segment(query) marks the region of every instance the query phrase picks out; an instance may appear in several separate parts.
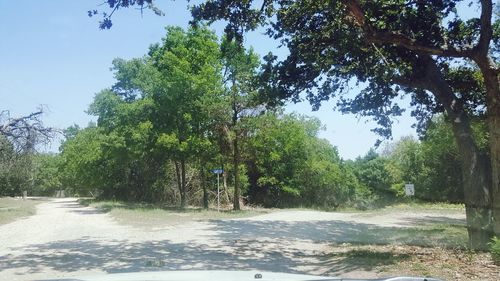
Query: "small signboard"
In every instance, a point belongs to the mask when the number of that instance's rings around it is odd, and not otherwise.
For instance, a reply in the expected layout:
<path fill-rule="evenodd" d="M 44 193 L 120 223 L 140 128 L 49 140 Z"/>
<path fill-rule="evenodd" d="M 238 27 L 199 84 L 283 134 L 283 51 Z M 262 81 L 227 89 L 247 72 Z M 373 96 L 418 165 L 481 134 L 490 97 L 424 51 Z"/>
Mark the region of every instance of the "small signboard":
<path fill-rule="evenodd" d="M 222 174 L 223 173 L 223 169 L 214 169 L 210 171 L 213 173 L 216 174 Z"/>
<path fill-rule="evenodd" d="M 413 196 L 415 195 L 414 184 L 406 184 L 405 187 L 405 192 L 406 196 Z"/>

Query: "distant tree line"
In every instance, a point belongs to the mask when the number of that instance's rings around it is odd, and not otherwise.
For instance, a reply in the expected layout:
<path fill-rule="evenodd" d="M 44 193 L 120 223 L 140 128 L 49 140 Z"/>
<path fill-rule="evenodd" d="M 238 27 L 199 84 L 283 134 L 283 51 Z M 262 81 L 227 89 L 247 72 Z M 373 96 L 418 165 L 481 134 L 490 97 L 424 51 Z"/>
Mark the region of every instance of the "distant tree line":
<path fill-rule="evenodd" d="M 75 125 L 64 130 L 65 139 L 58 154 L 40 154 L 17 143 L 6 135 L 1 137 L 0 195 L 19 195 L 24 189 L 35 195 L 53 195 L 56 190 L 66 189 L 77 195 L 120 200 L 148 202 L 182 206 L 193 205 L 207 207 L 216 200 L 216 176 L 210 170 L 223 169 L 221 177 L 221 197 L 223 204 L 239 209 L 240 202 L 268 207 L 293 207 L 297 206 L 331 208 L 350 206 L 365 208 L 404 197 L 404 183 L 415 183 L 416 198 L 434 201 L 464 202 L 460 161 L 451 128 L 444 116 L 438 116 L 429 123 L 420 140 L 407 137 L 386 146 L 380 154 L 371 149 L 364 157 L 345 161 L 340 158 L 336 149 L 329 142 L 317 137 L 322 127 L 318 119 L 292 114 L 284 114 L 279 106 L 271 107 L 261 100 L 262 92 L 270 90 L 261 81 L 269 73 L 252 50 L 246 50 L 226 38 L 219 39 L 214 33 L 202 27 L 185 30 L 171 26 L 160 44 L 152 45 L 145 57 L 128 60 L 115 59 L 112 66 L 117 83 L 97 93 L 87 112 L 97 117 L 97 123 L 81 128 Z M 486 149 L 488 145 L 485 123 L 478 120 L 472 124 L 482 149 Z"/>
<path fill-rule="evenodd" d="M 281 107 L 269 107 L 259 99 L 259 93 L 266 90 L 260 82 L 262 70 L 260 60 L 251 49 L 245 50 L 233 41 L 216 37 L 214 33 L 203 27 L 184 30 L 171 26 L 161 43 L 151 46 L 145 57 L 129 60 L 117 59 L 112 62 L 116 83 L 98 93 L 87 112 L 97 117 L 97 123 L 84 128 L 73 126 L 65 131 L 66 139 L 57 155 L 44 155 L 39 161 L 54 160 L 39 166 L 48 168 L 36 174 L 47 179 L 40 179 L 44 192 L 51 183 L 56 188 L 67 188 L 82 196 L 94 195 L 104 199 L 139 201 L 181 205 L 197 205 L 207 207 L 215 197 L 215 176 L 210 170 L 222 168 L 221 186 L 223 203 L 240 209 L 240 202 L 281 207 L 301 205 L 337 206 L 354 200 L 360 188 L 352 171 L 346 170 L 335 148 L 326 141 L 317 138 L 322 126 L 317 119 L 291 114 L 283 114 Z"/>

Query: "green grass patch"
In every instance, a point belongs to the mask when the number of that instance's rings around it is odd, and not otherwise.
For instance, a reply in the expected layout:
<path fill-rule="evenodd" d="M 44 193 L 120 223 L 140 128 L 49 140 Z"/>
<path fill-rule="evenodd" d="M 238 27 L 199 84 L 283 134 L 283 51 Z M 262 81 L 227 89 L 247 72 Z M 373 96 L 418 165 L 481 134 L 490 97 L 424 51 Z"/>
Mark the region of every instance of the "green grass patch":
<path fill-rule="evenodd" d="M 90 199 L 80 199 L 79 202 L 83 205 L 93 207 L 105 213 L 108 213 L 120 223 L 143 227 L 163 227 L 193 221 L 226 219 L 250 217 L 271 212 L 269 210 L 256 208 L 237 211 L 229 210 L 222 210 L 219 212 L 215 209 L 208 209 L 189 207 L 182 209 L 178 207 L 152 204 L 146 203 L 136 203 L 117 201 L 98 201 Z"/>
<path fill-rule="evenodd" d="M 494 237 L 491 242 L 490 245 L 490 250 L 491 256 L 496 265 L 500 265 L 500 238 L 498 237 Z"/>
<path fill-rule="evenodd" d="M 388 209 L 409 210 L 450 210 L 465 211 L 465 207 L 464 204 L 456 204 L 441 202 L 407 202 L 405 203 L 400 203 L 394 204 L 386 207 L 384 207 Z"/>
<path fill-rule="evenodd" d="M 466 249 L 468 242 L 467 230 L 465 226 L 461 225 L 433 224 L 420 227 L 378 227 L 360 232 L 354 232 L 337 241 L 340 243 L 348 243 L 358 245 L 408 245 L 426 247 L 435 247 L 453 249 Z"/>
<path fill-rule="evenodd" d="M 25 217 L 36 214 L 36 205 L 41 202 L 38 200 L 34 200 L 28 199 L 24 200 L 16 198 L 2 197 L 0 200 L 0 224 L 5 224 L 13 221 L 20 218 Z"/>
<path fill-rule="evenodd" d="M 413 245 L 437 247 L 450 248 L 459 248 L 463 249 L 467 248 L 468 240 L 468 235 L 466 225 L 442 224 L 430 224 L 422 227 L 399 229 L 397 235 L 401 236 L 402 241 L 403 240 L 407 242 L 404 244 Z"/>

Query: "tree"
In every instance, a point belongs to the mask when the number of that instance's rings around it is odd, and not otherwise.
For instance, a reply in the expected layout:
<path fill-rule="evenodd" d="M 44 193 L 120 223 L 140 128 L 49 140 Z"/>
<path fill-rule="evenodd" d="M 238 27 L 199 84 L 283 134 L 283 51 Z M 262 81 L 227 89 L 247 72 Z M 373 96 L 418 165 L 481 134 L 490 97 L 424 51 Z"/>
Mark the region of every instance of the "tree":
<path fill-rule="evenodd" d="M 206 141 L 204 128 L 208 119 L 206 113 L 203 109 L 209 97 L 217 97 L 221 92 L 221 74 L 220 53 L 217 38 L 214 33 L 205 28 L 191 28 L 187 32 L 177 27 L 169 27 L 162 44 L 151 48 L 150 53 L 152 64 L 158 72 L 159 78 L 159 88 L 151 95 L 157 107 L 157 115 L 154 119 L 161 121 L 153 125 L 163 131 L 157 142 L 171 152 L 176 161 L 176 168 L 181 198 L 181 208 L 186 205 L 186 161 L 200 152 L 207 150 L 203 147 L 210 145 Z"/>
<path fill-rule="evenodd" d="M 35 155 L 33 160 L 34 164 L 34 173 L 33 194 L 40 196 L 53 196 L 56 190 L 62 189 L 60 167 L 61 167 L 60 160 L 61 159 L 60 154 L 43 153 L 39 153 Z"/>
<path fill-rule="evenodd" d="M 316 133 L 317 129 L 313 132 L 306 131 L 306 120 L 299 120 L 293 116 L 280 116 L 270 113 L 253 120 L 254 124 L 254 129 L 253 136 L 249 142 L 250 165 L 255 167 L 250 169 L 254 171 L 253 176 L 251 190 L 254 194 L 254 200 L 262 203 L 266 206 L 283 207 L 294 205 L 301 194 L 301 186 L 298 181 L 300 172 L 305 168 L 308 157 L 310 153 L 309 138 L 308 133 Z"/>
<path fill-rule="evenodd" d="M 498 17 L 493 15 L 493 4 L 491 0 L 479 0 L 480 15 L 466 20 L 456 11 L 459 0 L 408 1 L 394 0 L 363 1 L 359 0 L 320 1 L 305 0 L 295 1 L 264 1 L 259 4 L 255 1 L 217 0 L 207 1 L 193 7 L 192 12 L 195 21 L 205 20 L 209 22 L 227 20 L 226 31 L 229 37 L 241 40 L 243 33 L 268 23 L 268 35 L 280 40 L 290 51 L 288 58 L 272 67 L 276 58 L 268 55 L 268 77 L 274 78 L 270 83 L 272 98 L 280 100 L 288 97 L 299 101 L 301 93 L 306 92 L 308 98 L 317 107 L 321 101 L 334 97 L 339 97 L 339 108 L 344 111 L 373 117 L 381 127 L 374 129 L 378 134 L 389 136 L 392 122 L 389 116 L 401 114 L 402 110 L 394 99 L 403 93 L 411 96 L 415 107 L 413 113 L 419 120 L 421 128 L 435 112 L 446 112 L 452 122 L 454 134 L 461 156 L 464 179 L 464 186 L 470 242 L 473 248 L 485 248 L 493 232 L 500 236 L 500 93 L 498 58 L 500 29 Z M 485 108 L 491 137 L 489 155 L 483 155 L 473 139 L 469 122 L 470 116 Z M 350 88 L 347 83 L 356 78 L 366 88 L 353 98 L 345 94 Z M 128 1 L 108 1 L 113 10 L 133 4 Z M 457 82 L 457 77 L 462 81 L 469 80 L 481 85 L 476 89 Z"/>
<path fill-rule="evenodd" d="M 112 192 L 108 192 L 115 187 L 105 178 L 111 174 L 107 168 L 103 159 L 101 146 L 104 141 L 105 136 L 99 128 L 95 127 L 90 127 L 81 130 L 72 138 L 64 142 L 61 146 L 61 155 L 60 164 L 61 182 L 62 186 L 72 189 L 80 194 L 89 194 L 96 190 L 101 190 L 108 194 Z"/>
<path fill-rule="evenodd" d="M 252 125 L 246 147 L 246 163 L 249 181 L 248 195 L 251 202 L 269 207 L 283 207 L 310 206 L 328 208 L 335 208 L 342 205 L 347 205 L 354 200 L 359 188 L 358 183 L 351 171 L 342 165 L 336 148 L 325 140 L 317 138 L 318 133 L 321 128 L 319 120 L 302 116 L 282 114 L 278 112 L 268 112 L 251 120 Z"/>
<path fill-rule="evenodd" d="M 423 168 L 423 160 L 421 143 L 418 140 L 411 136 L 406 136 L 408 137 L 403 137 L 395 143 L 390 147 L 386 153 L 390 154 L 387 157 L 389 161 L 396 165 L 400 175 L 397 180 L 399 180 L 398 184 L 411 183 L 420 183 L 419 177 L 422 173 Z M 454 139 L 450 139 L 452 143 Z"/>
<path fill-rule="evenodd" d="M 36 111 L 25 116 L 17 117 L 11 117 L 9 111 L 5 110 L 0 112 L 0 135 L 6 138 L 11 143 L 12 143 L 17 151 L 34 150 L 36 145 L 40 143 L 48 143 L 54 136 L 57 132 L 54 128 L 46 127 L 44 126 L 41 118 L 45 110 L 41 107 Z"/>
<path fill-rule="evenodd" d="M 453 133 L 450 122 L 446 120 L 444 116 L 440 115 L 432 119 L 428 124 L 422 136 L 421 141 L 418 141 L 412 137 L 404 137 L 394 143 L 388 145 L 384 151 L 384 155 L 389 161 L 388 167 L 394 179 L 393 189 L 400 195 L 404 195 L 404 184 L 410 182 L 415 183 L 416 198 L 433 201 L 464 202 L 464 195 L 462 186 L 461 163 L 458 148 L 453 136 Z M 471 122 L 474 138 L 480 150 L 485 151 L 488 146 L 487 126 L 484 120 L 473 119 Z"/>
<path fill-rule="evenodd" d="M 373 194 L 383 199 L 392 198 L 393 194 L 391 187 L 393 183 L 393 178 L 387 166 L 388 162 L 386 158 L 382 157 L 371 148 L 364 157 L 359 157 L 354 161 L 349 164 L 354 168 L 354 172 L 360 184 L 370 191 Z"/>
<path fill-rule="evenodd" d="M 0 195 L 5 196 L 17 196 L 21 195 L 22 191 L 28 191 L 31 187 L 31 174 L 32 170 L 31 153 L 16 151 L 15 147 L 7 138 L 0 134 Z"/>
<path fill-rule="evenodd" d="M 44 108 L 39 108 L 38 110 L 25 116 L 15 117 L 10 117 L 10 112 L 5 110 L 0 112 L 0 194 L 12 196 L 20 195 L 22 191 L 33 191 L 34 176 L 33 157 L 36 151 L 37 145 L 50 142 L 57 131 L 52 128 L 44 126 L 41 118 L 44 112 Z"/>
<path fill-rule="evenodd" d="M 223 65 L 224 81 L 226 85 L 226 102 L 231 114 L 229 124 L 222 124 L 227 128 L 223 128 L 222 132 L 229 132 L 228 138 L 231 144 L 233 163 L 234 185 L 233 209 L 240 210 L 240 181 L 241 145 L 244 124 L 242 124 L 246 118 L 251 117 L 260 112 L 259 106 L 255 104 L 255 96 L 257 92 L 257 68 L 260 62 L 258 57 L 251 49 L 247 51 L 235 41 L 224 38 L 221 44 L 221 51 Z"/>
<path fill-rule="evenodd" d="M 391 1 L 387 0 L 371 1 L 348 0 L 344 1 L 264 1 L 261 6 L 254 5 L 253 1 L 206 1 L 193 9 L 193 15 L 197 19 L 212 21 L 223 19 L 229 22 L 226 28 L 238 38 L 241 33 L 270 21 L 268 33 L 288 47 L 290 54 L 284 61 L 275 64 L 272 85 L 276 90 L 271 92 L 277 99 L 292 98 L 298 100 L 301 93 L 306 92 L 309 99 L 316 107 L 323 100 L 338 96 L 339 108 L 344 111 L 373 117 L 381 127 L 374 130 L 384 136 L 390 135 L 391 115 L 401 115 L 402 109 L 398 106 L 396 97 L 405 94 L 411 96 L 415 107 L 413 113 L 423 126 L 432 114 L 444 111 L 452 121 L 454 134 L 462 159 L 464 186 L 470 242 L 473 248 L 484 248 L 493 233 L 500 234 L 500 100 L 499 71 L 497 63 L 500 31 L 498 19 L 492 15 L 493 1 L 483 0 L 479 2 L 480 16 L 467 20 L 462 19 L 455 6 L 461 1 Z M 478 148 L 471 131 L 469 120 L 471 115 L 480 114 L 480 110 L 487 114 L 490 134 L 489 160 Z M 343 94 L 349 90 L 348 82 L 355 78 L 366 88 L 353 98 Z M 473 81 L 473 85 L 465 85 L 457 81 Z M 270 56 L 267 61 L 272 62 L 274 58 Z"/>
<path fill-rule="evenodd" d="M 424 133 L 419 149 L 420 158 L 422 162 L 418 182 L 420 186 L 415 186 L 417 193 L 420 189 L 421 197 L 430 200 L 442 200 L 464 203 L 463 181 L 461 173 L 461 164 L 459 152 L 455 141 L 453 137 L 453 133 L 450 123 L 444 120 L 443 116 L 438 116 L 432 119 Z"/>

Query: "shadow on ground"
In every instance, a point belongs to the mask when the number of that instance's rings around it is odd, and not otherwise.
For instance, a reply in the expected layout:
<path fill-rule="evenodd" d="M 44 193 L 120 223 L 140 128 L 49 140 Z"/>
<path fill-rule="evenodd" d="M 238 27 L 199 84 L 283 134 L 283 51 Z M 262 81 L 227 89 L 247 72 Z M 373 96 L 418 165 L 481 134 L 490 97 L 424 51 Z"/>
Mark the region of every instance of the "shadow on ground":
<path fill-rule="evenodd" d="M 449 233 L 433 228 L 408 228 L 387 227 L 341 220 L 297 222 L 240 220 L 214 220 L 206 222 L 207 227 L 194 235 L 191 242 L 178 243 L 168 240 L 148 240 L 148 231 L 143 232 L 144 237 L 139 237 L 142 242 L 132 241 L 120 238 L 118 233 L 114 240 L 85 237 L 73 240 L 65 240 L 42 244 L 34 244 L 21 248 L 11 248 L 12 252 L 0 257 L 0 272 L 13 269 L 21 275 L 42 273 L 48 270 L 63 272 L 102 270 L 110 273 L 143 271 L 196 269 L 211 270 L 254 270 L 297 273 L 336 275 L 359 270 L 368 271 L 378 266 L 396 263 L 410 257 L 385 253 L 374 253 L 372 258 L 364 262 L 360 262 L 369 252 L 352 251 L 332 253 L 331 246 L 345 243 L 360 244 L 399 244 L 455 247 L 464 245 L 466 236 L 458 233 L 450 237 Z M 85 215 L 101 213 L 92 208 L 83 208 L 76 202 L 59 202 L 60 207 Z M 407 223 L 415 226 L 440 223 L 460 223 L 460 221 L 450 221 L 447 217 L 425 217 Z M 185 227 L 184 231 L 197 231 Z"/>
<path fill-rule="evenodd" d="M 297 273 L 318 273 L 334 275 L 357 270 L 369 270 L 377 266 L 395 263 L 404 258 L 390 254 L 385 258 L 370 259 L 369 262 L 359 262 L 359 253 L 355 252 L 331 255 L 326 245 L 341 243 L 399 244 L 420 244 L 427 234 L 423 233 L 417 235 L 402 228 L 385 228 L 372 225 L 338 221 L 318 222 L 294 222 L 227 220 L 210 222 L 211 230 L 204 237 L 191 243 L 174 243 L 169 240 L 136 242 L 121 239 L 101 241 L 88 237 L 75 240 L 59 241 L 46 244 L 37 244 L 11 250 L 23 250 L 23 255 L 8 254 L 0 257 L 0 272 L 9 269 L 19 269 L 28 274 L 44 272 L 48 269 L 63 272 L 94 270 L 102 270 L 110 273 L 163 270 L 201 269 L 206 270 L 222 269 L 227 270 L 255 270 Z"/>
<path fill-rule="evenodd" d="M 42 272 L 46 268 L 63 272 L 67 272 L 97 269 L 104 270 L 108 272 L 127 272 L 159 269 L 163 270 L 196 269 L 257 269 L 290 272 L 292 268 L 299 264 L 291 258 L 286 256 L 287 253 L 280 253 L 276 251 L 267 252 L 257 257 L 253 251 L 249 252 L 242 248 L 236 248 L 231 251 L 224 249 L 218 249 L 205 245 L 178 244 L 165 241 L 155 241 L 139 243 L 131 243 L 127 241 L 116 240 L 103 243 L 90 239 L 85 238 L 80 240 L 62 241 L 40 245 L 35 245 L 25 248 L 29 253 L 18 255 L 7 255 L 0 258 L 0 272 L 7 269 L 20 268 L 29 268 L 27 274 Z"/>
<path fill-rule="evenodd" d="M 458 226 L 458 231 L 450 233 L 447 228 L 439 224 L 431 227 L 425 225 L 418 222 L 412 222 L 413 227 L 383 227 L 373 224 L 368 224 L 335 220 L 327 221 L 294 222 L 272 221 L 217 220 L 213 222 L 215 230 L 223 237 L 228 240 L 249 239 L 277 239 L 288 240 L 293 239 L 308 240 L 316 242 L 336 243 L 373 244 L 401 244 L 423 246 L 458 247 L 462 247 L 466 245 L 467 233 L 465 227 Z"/>
<path fill-rule="evenodd" d="M 396 256 L 385 259 L 372 260 L 368 263 L 360 263 L 356 256 L 358 252 L 353 251 L 338 255 L 332 255 L 310 251 L 306 253 L 292 249 L 278 249 L 284 242 L 265 243 L 266 250 L 258 248 L 264 244 L 256 241 L 248 241 L 234 244 L 228 249 L 227 245 L 219 248 L 206 245 L 196 245 L 172 243 L 168 241 L 157 241 L 138 243 L 116 240 L 104 243 L 85 238 L 80 240 L 62 241 L 41 245 L 32 245 L 26 249 L 29 253 L 18 255 L 7 255 L 0 258 L 0 272 L 7 269 L 22 269 L 23 275 L 45 272 L 48 269 L 60 272 L 70 272 L 92 270 L 102 270 L 109 273 L 166 270 L 184 270 L 191 269 L 214 270 L 256 270 L 295 273 L 318 273 L 333 275 L 356 270 L 369 270 L 378 265 L 386 265 L 396 262 L 401 258 Z"/>
<path fill-rule="evenodd" d="M 427 215 L 420 218 L 408 218 L 406 219 L 407 221 L 406 225 L 411 226 L 420 226 L 436 224 L 442 224 L 458 226 L 466 226 L 466 222 L 465 219 L 451 218 L 452 217 L 442 216 L 435 216 Z"/>

